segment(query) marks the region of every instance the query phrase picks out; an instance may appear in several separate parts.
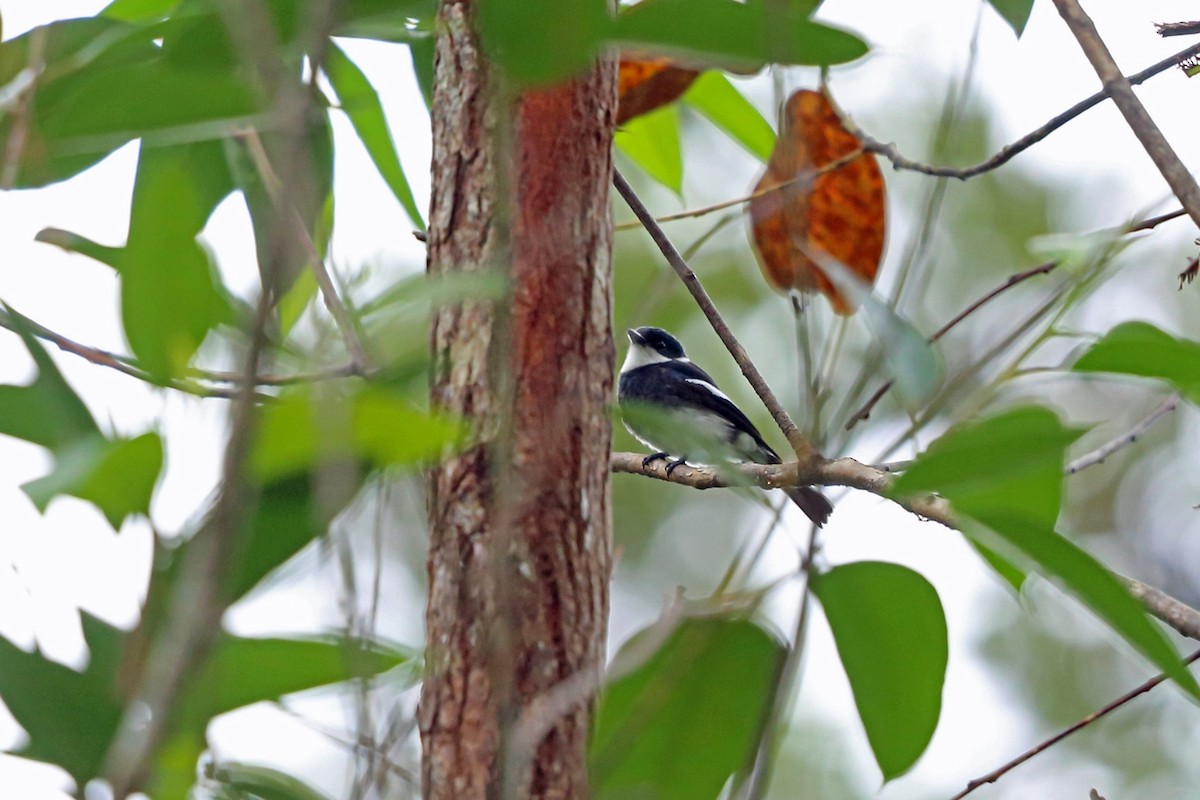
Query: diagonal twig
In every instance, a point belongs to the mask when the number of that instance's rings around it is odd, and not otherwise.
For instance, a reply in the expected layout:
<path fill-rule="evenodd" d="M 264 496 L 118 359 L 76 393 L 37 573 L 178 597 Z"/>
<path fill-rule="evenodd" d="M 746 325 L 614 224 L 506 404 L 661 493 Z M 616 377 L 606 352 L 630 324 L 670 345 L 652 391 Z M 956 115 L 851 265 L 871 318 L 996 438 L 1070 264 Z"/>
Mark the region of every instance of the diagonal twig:
<path fill-rule="evenodd" d="M 1060 127 L 1112 96 L 1112 92 L 1106 83 L 1105 88 L 1062 112 L 1038 128 L 1002 148 L 991 157 L 975 165 L 960 168 L 930 165 L 905 157 L 894 144 L 881 142 L 866 133 L 849 119 L 842 118 L 849 130 L 865 143 L 866 148 L 888 159 L 896 169 L 903 169 L 933 176 L 955 178 L 963 180 L 991 171 L 1001 166 L 1023 151 L 1046 138 Z M 1138 85 L 1168 69 L 1176 66 L 1183 60 L 1200 54 L 1200 44 L 1196 44 L 1158 62 L 1126 79 L 1129 85 Z"/>
<path fill-rule="evenodd" d="M 1074 474 L 1094 465 L 1102 463 L 1109 457 L 1123 448 L 1132 444 L 1143 435 L 1160 419 L 1177 408 L 1181 398 L 1177 392 L 1169 396 L 1130 430 L 1124 434 L 1111 440 L 1089 452 L 1069 462 L 1066 468 L 1067 474 Z"/>
<path fill-rule="evenodd" d="M 1091 19 L 1076 0 L 1054 0 L 1054 4 L 1120 112 L 1192 220 L 1200 228 L 1200 186 L 1170 145 L 1133 91 L 1130 82 L 1121 72 Z"/>
<path fill-rule="evenodd" d="M 993 289 L 967 307 L 927 338 L 928 344 L 933 344 L 966 318 L 991 301 L 1011 288 L 1035 276 L 1047 274 L 1057 268 L 1060 262 L 1052 261 L 1009 276 L 1006 281 Z M 894 384 L 894 380 L 888 380 L 865 402 L 863 406 L 850 417 L 845 426 L 846 431 L 853 429 L 858 422 L 867 419 L 875 406 Z"/>
<path fill-rule="evenodd" d="M 952 797 L 951 800 L 960 800 L 984 785 L 994 783 L 1010 771 L 1076 732 L 1123 706 L 1167 680 L 1167 674 L 1161 673 L 1056 734 L 1034 746 L 1016 758 L 987 774 L 970 781 L 965 789 Z M 1200 649 L 1183 659 L 1184 663 L 1190 665 L 1200 659 Z"/>

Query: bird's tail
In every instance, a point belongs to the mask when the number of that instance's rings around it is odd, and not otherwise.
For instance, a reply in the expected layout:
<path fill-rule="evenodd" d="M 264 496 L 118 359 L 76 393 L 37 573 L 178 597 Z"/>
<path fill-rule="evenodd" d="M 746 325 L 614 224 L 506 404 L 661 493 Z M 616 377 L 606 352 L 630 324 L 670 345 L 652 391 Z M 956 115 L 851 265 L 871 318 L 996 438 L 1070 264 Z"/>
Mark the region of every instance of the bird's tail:
<path fill-rule="evenodd" d="M 822 493 L 811 487 L 797 487 L 783 490 L 787 495 L 805 514 L 818 527 L 823 526 L 832 512 L 833 508 L 830 502 Z"/>

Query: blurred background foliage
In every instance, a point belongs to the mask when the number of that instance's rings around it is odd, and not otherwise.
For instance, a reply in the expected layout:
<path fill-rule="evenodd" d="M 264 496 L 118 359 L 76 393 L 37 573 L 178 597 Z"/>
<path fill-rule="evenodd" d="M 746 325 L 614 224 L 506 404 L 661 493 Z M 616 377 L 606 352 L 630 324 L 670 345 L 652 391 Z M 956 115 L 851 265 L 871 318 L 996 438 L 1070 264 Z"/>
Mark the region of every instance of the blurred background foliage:
<path fill-rule="evenodd" d="M 244 676 L 267 676 L 262 685 L 188 714 L 160 760 L 155 797 L 183 797 L 201 767 L 194 797 L 416 796 L 419 770 L 414 718 L 425 587 L 425 505 L 417 469 L 423 456 L 456 439 L 453 429 L 412 450 L 412 437 L 437 428 L 423 413 L 428 375 L 427 326 L 433 304 L 499 296 L 505 288 L 495 280 L 431 287 L 421 276 L 424 261 L 410 253 L 369 263 L 338 263 L 339 290 L 384 377 L 367 389 L 353 379 L 338 385 L 333 420 L 320 416 L 328 397 L 295 386 L 263 390 L 317 407 L 307 444 L 281 434 L 274 471 L 263 477 L 227 619 L 236 647 L 217 687 L 244 687 Z M 970 706 L 1004 705 L 1002 746 L 1032 742 L 1085 715 L 1145 678 L 1147 670 L 1112 633 L 1036 578 L 1018 596 L 984 570 L 965 548 L 916 527 L 896 508 L 834 493 L 848 522 L 830 524 L 824 557 L 831 563 L 874 556 L 916 562 L 965 607 L 946 609 L 952 632 L 946 722 L 914 774 L 881 786 L 820 612 L 811 630 L 795 712 L 786 715 L 768 796 L 781 798 L 915 798 L 949 794 L 1013 753 L 994 747 L 993 717 Z M 1179 224 L 1103 254 L 1105 278 L 1061 320 L 1062 331 L 1013 368 L 986 352 L 1052 291 L 1051 276 L 1031 280 L 969 319 L 935 347 L 952 389 L 916 433 L 910 415 L 891 394 L 851 433 L 844 421 L 886 376 L 872 335 L 858 318 L 842 324 L 819 299 L 810 306 L 810 336 L 818 352 L 847 326 L 817 436 L 830 456 L 849 455 L 869 463 L 912 457 L 957 421 L 1036 400 L 1075 424 L 1094 425 L 1071 452 L 1083 452 L 1127 429 L 1161 400 L 1161 387 L 1058 370 L 1096 335 L 1133 315 L 1179 335 L 1200 338 L 1190 294 L 1170 291 L 1180 246 Z M 1092 232 L 1116 223 L 1096 214 L 1095 180 L 1079 187 L 1016 163 L 963 183 L 888 170 L 890 242 L 877 290 L 887 298 L 908 269 L 897 309 L 926 334 L 1008 277 L 1068 250 L 1081 262 L 1091 257 L 1078 242 L 1045 237 Z M 797 527 L 771 525 L 776 499 L 745 492 L 704 492 L 619 474 L 613 478 L 615 573 L 610 651 L 656 619 L 678 586 L 691 601 L 707 598 L 720 588 L 757 590 L 796 570 L 805 543 Z M 1195 416 L 1182 410 L 1159 423 L 1139 444 L 1070 480 L 1059 525 L 1117 570 L 1143 578 L 1194 605 L 1199 604 L 1194 513 Z M 978 794 L 982 797 L 1081 796 L 1093 785 L 1105 796 L 1182 797 L 1199 782 L 1193 706 L 1172 686 L 1145 697 Z M 738 208 L 668 224 L 669 232 L 789 410 L 802 407 L 796 325 L 791 306 L 762 282 Z M 93 656 L 82 676 L 51 670 L 80 695 L 52 713 L 45 691 L 20 685 L 18 662 L 48 674 L 48 661 L 4 642 L 0 694 L 30 739 L 14 738 L 9 749 L 61 765 L 80 783 L 96 772 L 121 707 L 105 688 L 120 678 L 114 643 L 141 636 L 86 616 L 82 625 Z M 652 323 L 673 331 L 778 448 L 781 440 L 710 327 L 641 230 L 615 235 L 614 330 Z M 998 110 L 968 99 L 940 134 L 935 123 L 959 84 L 941 75 L 893 74 L 878 91 L 902 101 L 850 108 L 858 124 L 935 164 L 975 164 L 1004 144 Z M 655 211 L 683 210 L 746 194 L 762 164 L 685 103 L 677 109 L 682 167 L 678 192 L 662 187 L 621 154 L 616 162 Z M 348 355 L 312 281 L 303 276 L 284 288 L 273 369 L 307 371 L 339 367 Z M 395 221 L 397 238 L 423 225 L 376 105 L 350 64 L 332 90 L 357 131 L 407 220 Z M 209 371 L 236 369 L 253 298 L 227 288 L 230 265 L 206 250 L 197 270 L 219 290 L 195 349 Z M 344 31 L 410 45 L 418 67 L 428 58 L 428 29 L 410 21 L 420 4 L 351 3 Z M 322 115 L 313 125 L 318 196 L 301 203 L 306 228 L 318 244 L 338 230 L 336 166 Z M 154 628 L 192 532 L 207 524 L 203 507 L 182 530 L 160 531 L 145 614 Z M 212 14 L 200 14 L 188 27 L 163 31 L 177 46 L 125 55 L 188 65 L 220 31 Z M 152 380 L 187 390 L 198 380 L 171 351 L 129 340 Z M 799 594 L 786 587 L 752 599 L 757 617 L 778 640 L 793 629 Z M 223 175 L 222 191 L 245 191 L 257 230 L 269 228 L 264 189 L 244 175 Z M 384 440 L 356 435 L 353 421 L 376 413 L 414 416 Z M 779 96 L 769 79 L 731 78 L 768 119 Z M 346 437 L 331 466 L 319 457 L 327 422 Z M 727 583 L 727 567 L 766 538 L 752 568 Z M 116 3 L 128 17 L 174 8 L 173 3 Z M 290 530 L 295 536 L 255 549 L 255 530 Z M 964 572 L 976 583 L 967 591 L 949 587 L 938 571 Z M 99 157 L 67 152 L 54 168 L 76 170 Z M 815 69 L 786 72 L 784 84 L 815 85 Z M 295 33 L 290 3 L 276 3 L 283 31 Z M 164 429 L 168 464 L 189 457 L 173 448 L 174 429 Z M 618 425 L 614 449 L 641 450 Z M 215 109 L 217 115 L 263 111 L 250 105 Z M 15 79 L 21 64 L 0 61 L 5 81 Z M 71 251 L 113 255 L 72 239 Z M 613 204 L 618 224 L 633 218 L 620 202 Z M 106 508 L 119 530 L 126 508 Z M 367 667 L 355 658 L 358 650 L 375 654 Z M 315 483 L 305 471 L 329 467 Z"/>

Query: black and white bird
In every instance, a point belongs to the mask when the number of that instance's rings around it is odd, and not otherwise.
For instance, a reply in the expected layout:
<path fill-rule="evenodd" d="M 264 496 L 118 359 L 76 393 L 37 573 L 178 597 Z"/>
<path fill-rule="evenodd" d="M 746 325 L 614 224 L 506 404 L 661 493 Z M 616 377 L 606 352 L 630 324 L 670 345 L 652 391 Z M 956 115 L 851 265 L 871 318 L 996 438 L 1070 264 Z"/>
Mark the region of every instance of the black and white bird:
<path fill-rule="evenodd" d="M 779 464 L 781 460 L 742 411 L 717 386 L 707 373 L 688 359 L 679 341 L 665 330 L 648 326 L 627 330 L 630 346 L 620 372 L 618 398 L 625 426 L 636 438 L 655 452 L 643 461 L 647 463 L 670 457 L 667 473 L 683 463 L 716 465 L 732 462 L 752 462 L 762 464 Z M 815 524 L 823 526 L 833 507 L 821 493 L 809 486 L 783 490 Z"/>

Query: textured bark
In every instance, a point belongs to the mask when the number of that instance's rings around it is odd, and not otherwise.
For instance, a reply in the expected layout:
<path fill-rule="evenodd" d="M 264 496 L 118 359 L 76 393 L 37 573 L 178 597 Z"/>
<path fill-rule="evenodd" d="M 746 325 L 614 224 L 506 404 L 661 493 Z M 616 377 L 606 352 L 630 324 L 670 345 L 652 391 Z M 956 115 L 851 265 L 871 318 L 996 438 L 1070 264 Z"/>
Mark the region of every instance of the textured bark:
<path fill-rule="evenodd" d="M 472 2 L 452 0 L 442 2 L 435 66 L 433 178 L 428 271 L 437 276 L 508 266 L 512 294 L 501 306 L 473 300 L 438 311 L 433 324 L 433 404 L 473 421 L 484 442 L 431 470 L 429 498 L 430 543 L 426 678 L 420 705 L 424 794 L 430 800 L 499 797 L 504 787 L 536 799 L 585 797 L 590 695 L 586 689 L 602 665 L 608 607 L 611 538 L 608 487 L 612 392 L 610 146 L 616 101 L 614 64 L 605 60 L 576 82 L 520 95 L 511 106 L 500 106 L 489 86 L 489 71 L 471 29 Z M 516 720 L 530 718 L 532 703 L 571 688 L 569 711 L 550 720 L 549 731 L 520 764 L 504 755 Z"/>

